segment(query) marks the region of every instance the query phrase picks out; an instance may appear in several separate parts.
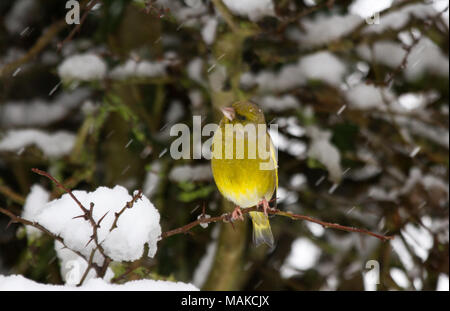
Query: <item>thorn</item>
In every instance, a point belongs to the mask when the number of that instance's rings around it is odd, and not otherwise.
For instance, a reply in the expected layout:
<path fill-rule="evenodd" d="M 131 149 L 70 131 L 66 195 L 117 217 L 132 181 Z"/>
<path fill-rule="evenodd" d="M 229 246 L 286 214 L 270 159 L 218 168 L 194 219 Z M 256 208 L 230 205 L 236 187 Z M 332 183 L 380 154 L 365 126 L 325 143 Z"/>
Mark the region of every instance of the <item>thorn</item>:
<path fill-rule="evenodd" d="M 97 227 L 100 228 L 100 224 L 105 217 L 109 212 L 108 210 L 100 219 L 97 223 Z"/>
<path fill-rule="evenodd" d="M 94 238 L 91 236 L 91 239 L 86 243 L 85 247 L 87 247 Z"/>
<path fill-rule="evenodd" d="M 75 216 L 71 219 L 84 218 L 86 221 L 87 219 L 87 215 L 86 214 L 82 214 L 84 215 Z"/>

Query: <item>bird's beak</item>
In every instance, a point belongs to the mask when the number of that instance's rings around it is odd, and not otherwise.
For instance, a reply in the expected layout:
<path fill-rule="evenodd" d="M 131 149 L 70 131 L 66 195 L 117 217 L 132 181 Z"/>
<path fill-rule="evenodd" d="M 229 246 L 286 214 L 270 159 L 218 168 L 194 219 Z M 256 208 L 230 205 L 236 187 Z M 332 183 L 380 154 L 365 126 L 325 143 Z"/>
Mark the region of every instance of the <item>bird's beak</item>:
<path fill-rule="evenodd" d="M 233 121 L 235 118 L 235 112 L 234 108 L 230 107 L 223 107 L 225 108 L 221 108 L 221 110 L 224 116 L 231 121 Z"/>

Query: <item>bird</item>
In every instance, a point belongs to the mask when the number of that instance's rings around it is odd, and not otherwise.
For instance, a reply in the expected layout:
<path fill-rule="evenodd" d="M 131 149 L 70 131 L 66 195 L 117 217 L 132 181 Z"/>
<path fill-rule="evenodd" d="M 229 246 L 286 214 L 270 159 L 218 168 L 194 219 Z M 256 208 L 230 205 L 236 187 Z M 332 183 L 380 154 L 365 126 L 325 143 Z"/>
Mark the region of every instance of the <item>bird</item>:
<path fill-rule="evenodd" d="M 212 148 L 211 167 L 214 180 L 219 191 L 225 198 L 236 205 L 231 215 L 231 220 L 244 219 L 241 208 L 247 208 L 255 206 L 262 207 L 264 212 L 256 211 L 249 212 L 253 226 L 253 241 L 256 246 L 265 243 L 272 249 L 274 245 L 274 240 L 268 216 L 270 208 L 269 203 L 276 193 L 278 186 L 278 172 L 276 155 L 274 146 L 267 129 L 263 111 L 257 104 L 251 101 L 238 101 L 227 107 L 221 108 L 223 116 L 212 140 Z"/>

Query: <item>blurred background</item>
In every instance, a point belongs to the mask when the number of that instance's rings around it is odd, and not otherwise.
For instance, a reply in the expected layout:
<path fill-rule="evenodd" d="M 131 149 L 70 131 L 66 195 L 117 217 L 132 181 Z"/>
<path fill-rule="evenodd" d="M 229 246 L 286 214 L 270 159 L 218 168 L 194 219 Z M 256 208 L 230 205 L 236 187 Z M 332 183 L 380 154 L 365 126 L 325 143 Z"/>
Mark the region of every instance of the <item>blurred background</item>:
<path fill-rule="evenodd" d="M 250 222 L 212 224 L 161 240 L 156 257 L 115 264 L 116 283 L 143 278 L 190 282 L 206 290 L 449 290 L 449 195 L 448 191 L 449 143 L 449 28 L 448 1 L 403 0 L 260 0 L 244 1 L 228 0 L 140 1 L 122 0 L 80 1 L 80 26 L 65 23 L 69 10 L 61 0 L 1 0 L 0 5 L 0 206 L 21 215 L 32 185 L 39 184 L 50 192 L 52 200 L 63 193 L 52 183 L 30 171 L 34 166 L 47 171 L 73 189 L 94 190 L 99 186 L 123 185 L 131 192 L 140 188 L 160 212 L 162 232 L 183 226 L 200 216 L 204 205 L 207 215 L 218 216 L 232 209 L 216 189 L 207 160 L 174 160 L 170 155 L 170 126 L 181 122 L 192 128 L 193 116 L 201 116 L 203 125 L 220 121 L 219 108 L 241 99 L 252 99 L 263 108 L 268 123 L 279 125 L 271 134 L 278 151 L 279 167 L 278 209 L 396 237 L 387 243 L 370 236 L 334 230 L 312 223 L 276 216 L 270 219 L 276 244 L 275 250 L 252 246 Z M 8 226 L 9 217 L 0 214 L 0 275 L 19 274 L 43 283 L 62 284 L 61 266 L 50 237 L 30 238 L 18 224 Z"/>

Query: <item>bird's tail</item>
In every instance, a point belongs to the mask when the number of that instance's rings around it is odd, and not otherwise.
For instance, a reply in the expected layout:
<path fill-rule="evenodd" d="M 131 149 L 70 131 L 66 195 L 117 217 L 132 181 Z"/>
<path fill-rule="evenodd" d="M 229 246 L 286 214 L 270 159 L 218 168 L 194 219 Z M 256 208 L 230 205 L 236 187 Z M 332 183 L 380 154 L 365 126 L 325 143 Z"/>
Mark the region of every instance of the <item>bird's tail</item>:
<path fill-rule="evenodd" d="M 260 212 L 249 212 L 252 219 L 253 227 L 253 241 L 255 244 L 257 246 L 265 242 L 271 249 L 274 245 L 274 239 L 272 233 L 271 228 L 268 217 L 264 213 Z"/>

